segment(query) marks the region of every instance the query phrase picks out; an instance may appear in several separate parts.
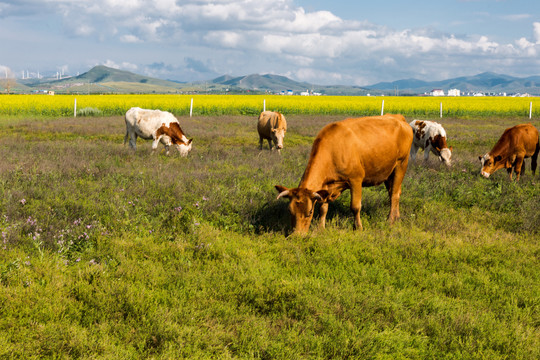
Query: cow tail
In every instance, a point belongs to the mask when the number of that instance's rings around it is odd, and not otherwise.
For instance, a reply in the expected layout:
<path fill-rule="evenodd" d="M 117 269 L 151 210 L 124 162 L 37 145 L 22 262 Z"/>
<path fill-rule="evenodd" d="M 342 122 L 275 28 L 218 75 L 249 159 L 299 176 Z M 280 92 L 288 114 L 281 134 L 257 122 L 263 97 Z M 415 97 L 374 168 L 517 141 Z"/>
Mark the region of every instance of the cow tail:
<path fill-rule="evenodd" d="M 125 145 L 127 141 L 129 136 L 128 127 L 127 112 L 124 117 L 126 125 L 126 131 L 123 144 L 125 147 Z"/>
<path fill-rule="evenodd" d="M 537 167 L 537 162 L 540 151 L 540 136 L 537 140 L 536 147 L 535 151 L 531 159 L 531 169 L 534 175 L 535 172 Z"/>

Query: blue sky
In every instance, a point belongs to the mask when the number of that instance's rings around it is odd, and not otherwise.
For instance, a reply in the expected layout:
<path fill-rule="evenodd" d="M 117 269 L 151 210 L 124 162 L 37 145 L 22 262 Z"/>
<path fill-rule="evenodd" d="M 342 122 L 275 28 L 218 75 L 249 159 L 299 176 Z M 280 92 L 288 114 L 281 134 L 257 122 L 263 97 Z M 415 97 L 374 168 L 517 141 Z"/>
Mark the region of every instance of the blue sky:
<path fill-rule="evenodd" d="M 25 70 L 32 76 L 53 74 L 58 71 L 73 75 L 84 72 L 96 65 L 105 65 L 159 78 L 183 81 L 208 80 L 225 74 L 237 76 L 255 73 L 284 75 L 296 80 L 319 84 L 365 85 L 408 78 L 439 80 L 489 71 L 522 77 L 540 74 L 540 1 L 534 0 L 359 1 L 281 0 L 91 0 L 0 0 L 0 71 L 20 78 Z"/>

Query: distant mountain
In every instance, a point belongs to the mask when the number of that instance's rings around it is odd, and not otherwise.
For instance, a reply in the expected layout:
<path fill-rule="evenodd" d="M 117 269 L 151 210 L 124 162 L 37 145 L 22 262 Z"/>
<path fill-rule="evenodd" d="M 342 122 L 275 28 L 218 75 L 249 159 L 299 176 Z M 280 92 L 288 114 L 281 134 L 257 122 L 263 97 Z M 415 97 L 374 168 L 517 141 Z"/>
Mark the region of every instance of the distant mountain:
<path fill-rule="evenodd" d="M 149 77 L 100 65 L 93 68 L 84 74 L 59 80 L 40 80 L 34 79 L 20 80 L 20 91 L 27 92 L 39 89 L 50 89 L 60 92 L 81 93 L 170 93 L 193 92 L 205 93 L 242 92 L 246 91 L 279 93 L 291 90 L 297 94 L 304 91 L 310 91 L 327 95 L 365 95 L 369 93 L 373 95 L 385 94 L 414 95 L 426 93 L 434 89 L 441 89 L 446 92 L 450 89 L 460 89 L 462 93 L 473 92 L 496 93 L 528 93 L 532 95 L 540 95 L 540 76 L 533 76 L 525 78 L 520 78 L 489 72 L 467 77 L 462 77 L 432 82 L 415 79 L 407 79 L 390 82 L 383 82 L 364 87 L 340 85 L 326 86 L 295 81 L 283 76 L 268 74 L 264 75 L 254 74 L 236 77 L 228 75 L 224 75 L 213 80 L 190 83 L 182 83 Z"/>
<path fill-rule="evenodd" d="M 106 85 L 110 86 L 114 88 L 118 87 L 122 88 L 122 85 L 129 84 L 132 89 L 133 84 L 138 84 L 142 89 L 152 87 L 161 87 L 174 89 L 178 89 L 182 87 L 182 85 L 178 83 L 166 80 L 158 79 L 133 73 L 128 71 L 116 69 L 101 65 L 94 67 L 87 72 L 77 76 L 51 82 L 51 84 L 57 85 L 61 84 L 90 83 Z"/>
<path fill-rule="evenodd" d="M 75 77 L 70 79 L 77 81 L 83 81 L 93 83 L 120 82 L 154 83 L 163 83 L 165 80 L 161 80 L 147 77 L 140 75 L 127 71 L 112 68 L 101 65 L 96 66 L 87 72 Z"/>
<path fill-rule="evenodd" d="M 383 91 L 398 92 L 401 94 L 405 93 L 418 94 L 429 92 L 434 89 L 441 89 L 446 92 L 450 89 L 458 89 L 462 92 L 505 93 L 528 93 L 532 95 L 540 95 L 540 76 L 533 76 L 525 78 L 519 78 L 491 72 L 486 72 L 473 76 L 461 77 L 439 81 L 428 82 L 415 79 L 402 80 L 391 82 L 383 82 L 368 86 L 365 88 Z"/>
<path fill-rule="evenodd" d="M 306 91 L 328 95 L 365 95 L 369 92 L 362 87 L 338 85 L 331 86 L 317 85 L 305 82 L 301 82 L 295 81 L 283 76 L 268 74 L 264 75 L 254 74 L 238 77 L 222 76 L 210 81 L 214 84 L 219 84 L 234 88 L 246 90 L 259 91 L 278 93 L 286 92 L 290 90 L 297 94 Z"/>
<path fill-rule="evenodd" d="M 46 89 L 55 91 L 59 93 L 178 93 L 182 87 L 182 84 L 140 75 L 127 71 L 120 70 L 100 65 L 93 68 L 87 72 L 77 76 L 63 78 L 58 80 L 44 79 L 31 79 L 19 80 L 19 83 L 27 87 L 26 92 Z"/>
<path fill-rule="evenodd" d="M 267 74 L 265 75 L 253 74 L 251 75 L 236 77 L 221 77 L 213 80 L 212 82 L 244 89 L 277 92 L 292 90 L 296 92 L 310 90 L 314 85 L 302 82 L 297 82 L 286 77 L 282 76 Z"/>

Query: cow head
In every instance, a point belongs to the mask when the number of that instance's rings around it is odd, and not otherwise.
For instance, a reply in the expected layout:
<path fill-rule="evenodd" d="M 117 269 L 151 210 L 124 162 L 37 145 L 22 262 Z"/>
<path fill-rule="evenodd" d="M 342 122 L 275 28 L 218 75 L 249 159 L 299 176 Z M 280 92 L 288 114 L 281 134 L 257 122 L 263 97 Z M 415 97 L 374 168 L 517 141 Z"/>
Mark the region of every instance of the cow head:
<path fill-rule="evenodd" d="M 447 166 L 451 166 L 451 158 L 453 149 L 452 145 L 450 148 L 445 148 L 441 149 L 437 148 L 436 149 L 439 153 L 440 154 L 439 159 L 441 161 Z"/>
<path fill-rule="evenodd" d="M 502 168 L 507 166 L 500 155 L 493 157 L 489 153 L 478 157 L 481 162 L 482 166 L 481 171 L 481 175 L 487 178 L 493 173 Z"/>
<path fill-rule="evenodd" d="M 271 130 L 271 136 L 274 143 L 277 149 L 280 150 L 283 148 L 283 141 L 286 131 L 286 129 L 282 128 L 275 128 Z"/>
<path fill-rule="evenodd" d="M 289 209 L 291 217 L 291 225 L 294 233 L 300 234 L 304 234 L 308 232 L 312 220 L 316 202 L 319 201 L 323 202 L 328 196 L 328 192 L 325 190 L 321 190 L 316 192 L 303 188 L 299 188 L 289 189 L 279 185 L 274 186 L 279 194 L 276 199 L 285 198 L 290 198 Z"/>
<path fill-rule="evenodd" d="M 186 157 L 191 150 L 192 148 L 192 139 L 187 140 L 187 138 L 184 139 L 174 143 L 174 144 L 182 157 Z"/>

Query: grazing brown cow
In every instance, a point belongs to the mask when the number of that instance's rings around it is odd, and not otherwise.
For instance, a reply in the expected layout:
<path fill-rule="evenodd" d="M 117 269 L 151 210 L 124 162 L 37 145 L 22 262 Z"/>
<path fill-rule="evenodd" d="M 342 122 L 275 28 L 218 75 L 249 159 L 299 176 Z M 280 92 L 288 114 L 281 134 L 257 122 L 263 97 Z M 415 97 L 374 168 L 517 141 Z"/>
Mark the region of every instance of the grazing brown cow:
<path fill-rule="evenodd" d="M 286 197 L 290 199 L 289 208 L 293 230 L 298 233 L 307 233 L 312 219 L 316 201 L 322 202 L 320 209 L 320 227 L 324 228 L 329 201 L 334 201 L 346 189 L 351 189 L 351 209 L 354 215 L 354 229 L 362 229 L 360 214 L 362 195 L 362 187 L 374 186 L 384 183 L 389 193 L 391 208 L 388 218 L 392 224 L 399 216 L 399 200 L 401 192 L 401 184 L 407 169 L 409 154 L 413 138 L 413 130 L 401 115 L 385 115 L 372 117 L 352 118 L 326 125 L 319 133 L 314 141 L 307 166 L 298 187 L 290 189 L 279 185 L 274 186 L 279 193 L 277 198 Z"/>
<path fill-rule="evenodd" d="M 506 168 L 509 174 L 510 179 L 512 179 L 512 169 L 516 174 L 516 181 L 518 181 L 525 168 L 524 158 L 532 157 L 531 169 L 534 176 L 537 165 L 537 160 L 540 148 L 539 137 L 539 133 L 537 129 L 530 124 L 522 124 L 506 129 L 501 137 L 490 152 L 484 155 L 478 157 L 482 164 L 481 174 L 487 178 L 496 171 L 502 168 Z"/>
<path fill-rule="evenodd" d="M 261 151 L 262 149 L 264 139 L 268 140 L 269 148 L 272 149 L 272 140 L 279 153 L 283 146 L 283 141 L 287 128 L 287 123 L 285 117 L 281 113 L 277 112 L 267 111 L 263 111 L 259 116 L 258 121 L 257 128 L 260 138 L 259 142 Z"/>

